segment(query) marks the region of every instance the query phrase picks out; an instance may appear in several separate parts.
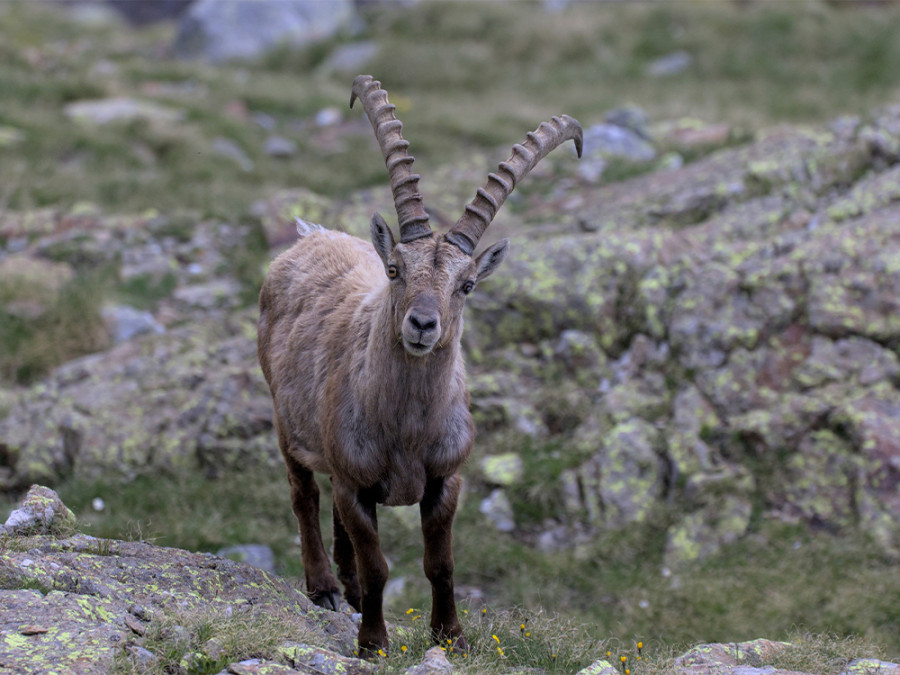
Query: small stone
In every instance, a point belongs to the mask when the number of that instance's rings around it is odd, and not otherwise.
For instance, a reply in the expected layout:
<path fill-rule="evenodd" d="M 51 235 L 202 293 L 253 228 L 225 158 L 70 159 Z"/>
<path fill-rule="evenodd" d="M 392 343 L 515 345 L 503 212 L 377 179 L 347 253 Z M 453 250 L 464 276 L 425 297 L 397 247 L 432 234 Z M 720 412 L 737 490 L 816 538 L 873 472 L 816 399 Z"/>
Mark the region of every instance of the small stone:
<path fill-rule="evenodd" d="M 504 491 L 500 489 L 495 489 L 490 495 L 481 502 L 479 510 L 494 526 L 499 532 L 511 532 L 515 530 L 515 524 L 513 512 L 511 504 Z"/>
<path fill-rule="evenodd" d="M 125 305 L 107 305 L 102 310 L 102 316 L 107 325 L 114 343 L 119 344 L 139 335 L 150 334 L 161 334 L 165 332 L 165 328 L 150 312 L 138 309 Z M 101 498 L 98 509 L 96 505 L 97 499 L 92 502 L 96 511 L 102 510 L 104 506 Z"/>
<path fill-rule="evenodd" d="M 219 155 L 235 161 L 245 173 L 253 170 L 255 165 L 245 151 L 235 142 L 223 137 L 218 137 L 213 140 L 212 148 L 215 153 Z"/>
<path fill-rule="evenodd" d="M 651 137 L 649 126 L 650 122 L 649 118 L 644 110 L 634 105 L 629 105 L 610 110 L 605 114 L 604 119 L 607 123 L 632 130 L 643 138 L 649 140 Z"/>
<path fill-rule="evenodd" d="M 25 140 L 25 134 L 17 128 L 5 125 L 0 125 L 0 148 L 13 146 Z"/>
<path fill-rule="evenodd" d="M 146 632 L 146 626 L 139 620 L 130 614 L 126 614 L 124 618 L 124 622 L 127 627 L 133 632 L 138 635 L 144 635 Z"/>
<path fill-rule="evenodd" d="M 339 46 L 331 53 L 319 67 L 318 70 L 324 72 L 332 72 L 355 73 L 364 70 L 367 63 L 373 59 L 380 49 L 375 41 L 364 41 Z"/>
<path fill-rule="evenodd" d="M 406 587 L 407 583 L 406 577 L 397 577 L 389 580 L 385 586 L 383 593 L 385 601 L 398 600 L 403 597 L 406 592 Z"/>
<path fill-rule="evenodd" d="M 315 124 L 320 127 L 334 126 L 340 123 L 343 119 L 343 114 L 340 109 L 333 107 L 326 107 L 315 114 Z"/>
<path fill-rule="evenodd" d="M 137 645 L 133 645 L 126 648 L 137 666 L 144 669 L 149 668 L 158 662 L 157 656 L 145 648 Z"/>
<path fill-rule="evenodd" d="M 455 670 L 447 658 L 446 652 L 440 647 L 432 647 L 426 652 L 424 660 L 418 665 L 411 668 L 406 671 L 405 675 L 431 675 L 437 673 L 445 673 Z"/>
<path fill-rule="evenodd" d="M 657 77 L 665 77 L 675 75 L 681 73 L 693 64 L 693 57 L 688 51 L 680 50 L 654 60 L 647 66 L 647 73 L 652 76 Z"/>
<path fill-rule="evenodd" d="M 587 150 L 585 158 L 602 157 L 616 157 L 638 162 L 652 161 L 656 156 L 656 152 L 652 145 L 638 133 L 629 128 L 612 124 L 596 124 L 584 129 L 584 146 Z"/>
<path fill-rule="evenodd" d="M 248 544 L 250 545 L 239 545 L 223 548 L 218 551 L 218 555 L 224 557 L 253 566 L 271 573 L 275 573 L 275 561 L 273 552 L 268 546 L 264 545 Z"/>
<path fill-rule="evenodd" d="M 481 468 L 485 478 L 488 482 L 503 486 L 507 486 L 515 484 L 521 481 L 524 473 L 524 467 L 522 458 L 517 453 L 503 453 L 486 457 L 481 461 Z"/>
<path fill-rule="evenodd" d="M 213 661 L 217 661 L 225 655 L 225 649 L 220 640 L 215 638 L 211 638 L 203 645 L 202 652 L 208 658 Z"/>
<path fill-rule="evenodd" d="M 42 625 L 36 624 L 27 624 L 25 625 L 19 626 L 18 630 L 19 634 L 28 636 L 33 635 L 43 634 L 49 632 L 49 628 Z"/>
<path fill-rule="evenodd" d="M 617 675 L 620 671 L 606 660 L 602 659 L 595 661 L 587 667 L 577 672 L 576 675 Z"/>
<path fill-rule="evenodd" d="M 33 485 L 29 490 L 21 507 L 13 511 L 9 516 L 4 527 L 8 533 L 22 535 L 45 534 L 64 531 L 73 527 L 75 523 L 75 516 L 63 503 L 57 494 L 49 488 L 37 485 Z"/>
<path fill-rule="evenodd" d="M 263 148 L 264 152 L 269 156 L 278 158 L 282 158 L 294 156 L 297 152 L 297 144 L 291 140 L 277 135 L 273 135 L 266 139 Z"/>
<path fill-rule="evenodd" d="M 78 101 L 66 105 L 63 112 L 70 118 L 81 123 L 103 125 L 114 122 L 125 122 L 143 119 L 151 122 L 172 123 L 182 121 L 185 112 L 156 103 L 123 97 L 106 99 Z"/>
<path fill-rule="evenodd" d="M 151 616 L 147 609 L 141 605 L 133 604 L 128 609 L 129 613 L 130 613 L 139 619 L 143 621 L 151 621 Z"/>

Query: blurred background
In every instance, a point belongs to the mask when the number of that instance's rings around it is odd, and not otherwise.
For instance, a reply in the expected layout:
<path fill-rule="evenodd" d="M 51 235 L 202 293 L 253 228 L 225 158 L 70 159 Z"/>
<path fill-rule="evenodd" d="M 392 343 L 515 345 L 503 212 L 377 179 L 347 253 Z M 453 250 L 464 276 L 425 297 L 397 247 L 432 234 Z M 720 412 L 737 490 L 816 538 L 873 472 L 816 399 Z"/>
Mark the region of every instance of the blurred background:
<path fill-rule="evenodd" d="M 234 3 L 184 0 L 81 2 L 20 1 L 0 3 L 0 488 L 2 517 L 33 481 L 54 486 L 88 533 L 234 555 L 302 580 L 296 527 L 270 421 L 270 402 L 255 359 L 255 298 L 269 259 L 292 240 L 294 216 L 364 235 L 372 210 L 394 217 L 383 162 L 363 113 L 347 108 L 352 77 L 367 72 L 380 79 L 397 108 L 435 225 L 451 225 L 489 172 L 540 122 L 564 111 L 585 127 L 585 158 L 559 148 L 519 187 L 486 237 L 511 236 L 512 260 L 471 299 L 465 343 L 479 435 L 456 528 L 457 584 L 471 603 L 559 613 L 587 623 L 599 638 L 655 640 L 672 648 L 699 641 L 784 638 L 799 630 L 862 635 L 900 656 L 900 440 L 900 306 L 900 188 L 900 6 L 892 2 L 800 0 L 543 1 L 489 2 L 386 0 Z M 388 597 L 394 612 L 428 605 L 416 509 L 383 509 L 381 534 L 392 569 Z"/>

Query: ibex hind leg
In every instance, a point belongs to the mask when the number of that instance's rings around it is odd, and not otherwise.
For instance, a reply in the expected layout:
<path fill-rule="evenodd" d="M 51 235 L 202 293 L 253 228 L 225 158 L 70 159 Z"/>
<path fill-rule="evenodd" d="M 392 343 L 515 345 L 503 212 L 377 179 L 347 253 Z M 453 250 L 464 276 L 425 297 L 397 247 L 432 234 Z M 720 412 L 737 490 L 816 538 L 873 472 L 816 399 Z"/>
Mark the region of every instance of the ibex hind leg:
<path fill-rule="evenodd" d="M 337 612 L 340 605 L 340 592 L 327 555 L 322 538 L 319 519 L 319 489 L 312 472 L 293 459 L 289 453 L 284 452 L 291 492 L 292 509 L 298 521 L 301 540 L 301 553 L 305 574 L 307 594 L 314 603 L 324 608 Z"/>
<path fill-rule="evenodd" d="M 380 548 L 376 512 L 376 504 L 374 496 L 344 483 L 335 476 L 333 481 L 335 506 L 340 514 L 340 520 L 351 542 L 356 555 L 361 595 L 360 609 L 362 616 L 358 637 L 360 655 L 373 658 L 379 651 L 388 649 L 388 637 L 383 614 L 383 592 L 388 576 L 388 567 Z"/>
<path fill-rule="evenodd" d="M 362 612 L 361 589 L 358 577 L 355 551 L 351 540 L 343 524 L 336 504 L 333 504 L 334 559 L 338 567 L 338 576 L 344 587 L 344 596 L 348 603 L 358 612 Z"/>
<path fill-rule="evenodd" d="M 454 594 L 452 540 L 452 524 L 456 511 L 461 483 L 458 474 L 447 478 L 435 478 L 428 481 L 420 507 L 424 545 L 424 571 L 432 586 L 433 603 L 430 624 L 433 639 L 443 646 L 464 652 L 469 649 L 458 618 Z"/>

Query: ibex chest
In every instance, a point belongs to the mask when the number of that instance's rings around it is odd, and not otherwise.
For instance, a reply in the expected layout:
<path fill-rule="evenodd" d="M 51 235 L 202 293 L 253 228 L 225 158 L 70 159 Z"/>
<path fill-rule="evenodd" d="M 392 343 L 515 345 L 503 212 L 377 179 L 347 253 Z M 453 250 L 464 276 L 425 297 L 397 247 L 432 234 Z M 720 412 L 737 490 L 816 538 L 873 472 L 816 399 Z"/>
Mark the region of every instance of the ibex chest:
<path fill-rule="evenodd" d="M 372 489 L 378 502 L 390 505 L 411 504 L 420 501 L 428 478 L 453 476 L 468 457 L 474 440 L 474 426 L 465 401 L 444 408 L 440 414 L 412 400 L 397 400 L 390 412 L 383 410 L 369 412 L 362 410 L 343 419 L 333 445 L 328 450 L 332 466 L 342 467 L 344 473 L 352 475 L 360 489 Z"/>

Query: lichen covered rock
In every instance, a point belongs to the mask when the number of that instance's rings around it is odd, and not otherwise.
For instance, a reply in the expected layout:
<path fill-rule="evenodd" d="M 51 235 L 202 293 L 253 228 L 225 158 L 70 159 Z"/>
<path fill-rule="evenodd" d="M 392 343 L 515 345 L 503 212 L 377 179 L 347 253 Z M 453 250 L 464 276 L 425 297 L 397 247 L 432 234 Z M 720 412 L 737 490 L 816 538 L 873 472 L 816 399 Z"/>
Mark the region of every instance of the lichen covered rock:
<path fill-rule="evenodd" d="M 357 630 L 348 613 L 330 613 L 327 618 L 302 593 L 276 577 L 254 567 L 208 554 L 198 554 L 144 543 L 102 539 L 70 532 L 63 537 L 10 530 L 0 549 L 0 668 L 12 672 L 63 671 L 85 673 L 112 673 L 115 663 L 149 664 L 161 656 L 146 648 L 153 645 L 145 639 L 160 627 L 170 626 L 187 647 L 202 636 L 186 625 L 192 616 L 215 622 L 248 622 L 279 619 L 291 624 L 294 633 L 315 641 L 320 646 L 306 650 L 297 645 L 280 651 L 279 663 L 325 663 L 328 659 L 353 665 L 355 673 L 371 672 L 368 665 L 350 657 Z M 35 487 L 22 505 L 23 509 L 60 512 L 74 518 L 51 489 Z M 215 662 L 222 649 L 208 644 L 205 651 L 185 657 Z"/>

